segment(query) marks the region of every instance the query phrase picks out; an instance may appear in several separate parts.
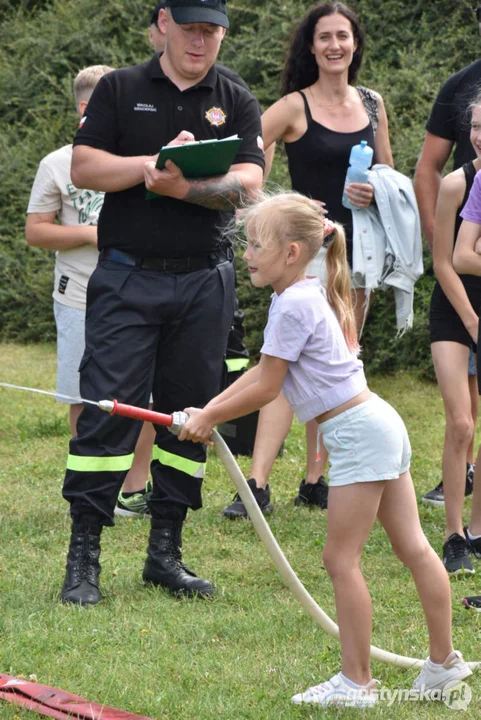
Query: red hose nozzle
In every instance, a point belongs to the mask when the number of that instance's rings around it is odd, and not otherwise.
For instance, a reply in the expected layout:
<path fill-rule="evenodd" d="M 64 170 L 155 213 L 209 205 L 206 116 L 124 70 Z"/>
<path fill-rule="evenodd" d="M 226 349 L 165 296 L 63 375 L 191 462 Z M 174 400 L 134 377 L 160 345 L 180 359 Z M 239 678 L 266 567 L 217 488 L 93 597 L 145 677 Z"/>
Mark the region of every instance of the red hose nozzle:
<path fill-rule="evenodd" d="M 181 428 L 188 418 L 188 414 L 178 411 L 170 415 L 138 407 L 120 403 L 115 400 L 103 400 L 99 402 L 99 408 L 113 415 L 117 414 L 122 416 L 149 422 L 166 427 L 175 435 L 179 433 Z"/>

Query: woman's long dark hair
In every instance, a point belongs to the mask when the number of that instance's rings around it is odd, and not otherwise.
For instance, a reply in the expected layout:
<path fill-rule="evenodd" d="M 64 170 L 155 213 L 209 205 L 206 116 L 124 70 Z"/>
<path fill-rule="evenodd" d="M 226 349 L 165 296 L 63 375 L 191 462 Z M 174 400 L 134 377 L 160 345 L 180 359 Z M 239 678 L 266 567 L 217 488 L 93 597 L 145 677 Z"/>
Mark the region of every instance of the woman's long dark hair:
<path fill-rule="evenodd" d="M 357 15 L 342 2 L 326 2 L 312 8 L 301 21 L 295 32 L 284 68 L 281 84 L 281 94 L 284 95 L 312 85 L 319 79 L 319 69 L 315 57 L 311 50 L 314 38 L 314 31 L 320 18 L 335 14 L 340 14 L 347 18 L 351 24 L 354 40 L 357 45 L 348 73 L 348 84 L 354 83 L 361 65 L 364 49 L 364 33 Z"/>

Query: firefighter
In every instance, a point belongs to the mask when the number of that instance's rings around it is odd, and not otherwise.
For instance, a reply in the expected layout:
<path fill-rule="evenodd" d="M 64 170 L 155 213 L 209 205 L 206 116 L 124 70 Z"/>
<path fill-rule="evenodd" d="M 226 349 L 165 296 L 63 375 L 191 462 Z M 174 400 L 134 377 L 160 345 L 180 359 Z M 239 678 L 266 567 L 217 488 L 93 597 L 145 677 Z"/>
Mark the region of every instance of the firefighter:
<path fill-rule="evenodd" d="M 151 386 L 155 409 L 168 413 L 188 405 L 203 406 L 221 389 L 226 342 L 234 311 L 234 268 L 226 231 L 236 208 L 261 188 L 264 165 L 259 107 L 251 93 L 217 73 L 214 63 L 228 25 L 226 0 L 167 0 L 162 29 L 166 37 L 165 52 L 140 65 L 115 71 L 100 80 L 73 143 L 72 180 L 76 185 L 106 192 L 98 227 L 99 263 L 90 280 L 87 293 L 86 346 L 80 369 L 82 397 L 89 399 L 116 399 L 147 408 Z M 72 530 L 61 600 L 83 605 L 99 602 L 100 538 L 103 526 L 113 525 L 113 512 L 119 491 L 131 462 L 141 423 L 117 416 L 111 417 L 89 404 L 78 419 L 78 434 L 71 441 L 62 496 L 70 503 Z M 151 529 L 143 578 L 146 583 L 163 586 L 178 596 L 210 596 L 215 590 L 210 581 L 198 577 L 182 563 L 181 532 L 188 508 L 199 509 L 206 453 L 205 446 L 180 442 L 165 429 L 157 427 L 152 466 Z M 187 180 L 172 162 L 160 171 L 155 168 L 156 154 L 163 145 L 229 137 L 237 133 L 243 141 L 228 174 L 199 180 Z M 146 188 L 160 196 L 146 201 Z"/>

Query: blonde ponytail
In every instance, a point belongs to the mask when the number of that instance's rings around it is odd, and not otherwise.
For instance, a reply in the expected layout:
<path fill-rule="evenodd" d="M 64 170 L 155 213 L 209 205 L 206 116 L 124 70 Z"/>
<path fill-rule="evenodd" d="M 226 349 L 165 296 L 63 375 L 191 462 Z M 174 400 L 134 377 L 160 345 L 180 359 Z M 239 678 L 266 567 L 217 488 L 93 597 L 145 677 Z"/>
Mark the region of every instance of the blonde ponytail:
<path fill-rule="evenodd" d="M 345 234 L 342 226 L 325 219 L 321 205 L 312 199 L 294 192 L 282 192 L 271 195 L 262 192 L 256 200 L 243 211 L 239 224 L 245 231 L 248 237 L 256 237 L 256 241 L 266 248 L 294 242 L 302 243 L 307 249 L 307 260 L 312 260 L 317 254 L 323 244 L 327 246 L 326 265 L 328 273 L 326 292 L 328 301 L 336 315 L 350 352 L 358 353 L 360 349 L 357 334 L 352 302 L 349 269 L 347 262 Z M 325 242 L 325 236 L 329 233 L 329 238 Z M 331 241 L 331 229 L 333 237 Z"/>
<path fill-rule="evenodd" d="M 326 292 L 327 298 L 336 315 L 348 347 L 352 353 L 358 354 L 360 350 L 352 302 L 350 275 L 347 259 L 345 233 L 341 225 L 334 223 L 333 238 L 329 240 L 326 256 L 327 279 Z"/>

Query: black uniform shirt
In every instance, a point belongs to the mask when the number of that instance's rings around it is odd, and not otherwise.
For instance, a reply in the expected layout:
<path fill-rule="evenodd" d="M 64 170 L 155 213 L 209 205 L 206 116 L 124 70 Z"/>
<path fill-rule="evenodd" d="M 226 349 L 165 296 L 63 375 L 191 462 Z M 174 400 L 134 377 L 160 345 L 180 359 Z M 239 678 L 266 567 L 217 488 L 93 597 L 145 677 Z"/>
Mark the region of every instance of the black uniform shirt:
<path fill-rule="evenodd" d="M 436 99 L 426 126 L 427 130 L 432 134 L 450 141 L 455 144 L 453 169 L 457 169 L 467 162 L 474 160 L 476 156 L 469 139 L 471 118 L 470 107 L 478 92 L 481 81 L 481 60 L 478 60 L 450 77 L 443 85 Z"/>
<path fill-rule="evenodd" d="M 114 71 L 102 77 L 92 94 L 84 120 L 75 136 L 74 145 L 87 145 L 120 156 L 154 155 L 183 130 L 191 131 L 197 140 L 228 137 L 236 133 L 244 140 L 233 163 L 254 163 L 264 168 L 264 153 L 260 147 L 261 127 L 260 115 L 255 98 L 247 91 L 212 68 L 204 79 L 193 87 L 181 92 L 165 75 L 156 54 L 151 60 L 143 64 Z M 115 247 L 139 256 L 154 256 L 172 258 L 207 255 L 218 244 L 223 229 L 231 219 L 232 213 L 208 209 L 194 204 L 166 197 L 146 201 L 145 183 L 123 191 L 106 193 L 98 227 L 99 249 Z"/>

